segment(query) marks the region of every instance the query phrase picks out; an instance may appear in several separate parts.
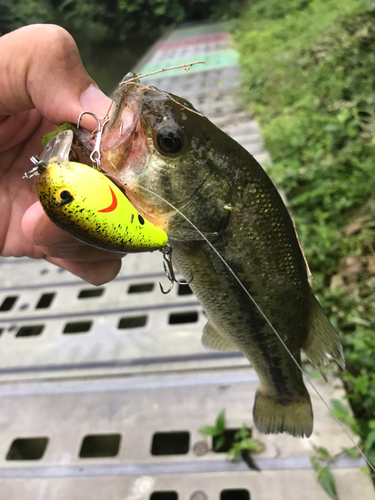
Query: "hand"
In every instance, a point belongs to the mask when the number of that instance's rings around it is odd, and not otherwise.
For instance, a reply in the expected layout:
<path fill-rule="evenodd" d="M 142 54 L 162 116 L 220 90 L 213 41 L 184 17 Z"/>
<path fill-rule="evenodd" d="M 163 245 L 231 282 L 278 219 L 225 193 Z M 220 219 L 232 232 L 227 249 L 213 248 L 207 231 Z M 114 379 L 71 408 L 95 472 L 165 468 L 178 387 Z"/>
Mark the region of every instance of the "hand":
<path fill-rule="evenodd" d="M 0 256 L 43 258 L 95 285 L 102 284 L 114 278 L 120 270 L 122 255 L 104 251 L 90 247 L 74 239 L 58 228 L 48 219 L 37 199 L 34 180 L 22 179 L 23 174 L 31 169 L 30 157 L 42 153 L 41 138 L 59 124 L 65 122 L 76 123 L 80 113 L 85 110 L 101 116 L 105 116 L 111 101 L 96 86 L 83 67 L 76 44 L 68 32 L 57 26 L 49 25 L 31 25 L 0 37 L 0 212 L 1 216 L 0 233 Z M 81 126 L 93 131 L 97 124 L 92 117 L 84 115 Z"/>

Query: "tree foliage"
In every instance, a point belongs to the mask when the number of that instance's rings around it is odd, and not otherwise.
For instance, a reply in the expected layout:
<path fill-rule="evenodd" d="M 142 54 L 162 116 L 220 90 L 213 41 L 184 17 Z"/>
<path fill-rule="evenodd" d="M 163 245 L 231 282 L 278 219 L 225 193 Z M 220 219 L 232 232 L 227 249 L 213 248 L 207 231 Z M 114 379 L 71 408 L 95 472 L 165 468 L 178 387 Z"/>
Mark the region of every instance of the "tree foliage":
<path fill-rule="evenodd" d="M 168 26 L 188 21 L 197 21 L 206 19 L 219 20 L 238 16 L 246 0 L 234 0 L 229 3 L 225 0 L 141 0 L 0 0 L 0 35 L 7 33 L 27 24 L 42 23 L 53 23 L 62 26 L 72 34 L 77 43 L 84 63 L 89 73 L 105 92 L 110 93 L 121 79 L 136 63 L 157 38 L 162 35 Z"/>
<path fill-rule="evenodd" d="M 166 26 L 183 22 L 210 19 L 226 19 L 238 16 L 245 0 L 238 0 L 228 3 L 224 0 L 155 0 L 151 2 L 147 0 L 18 0 L 0 0 L 0 30 L 1 34 L 11 31 L 21 26 L 38 22 L 53 22 L 61 25 L 73 31 L 82 31 L 90 39 L 100 40 L 106 38 L 113 38 L 121 41 L 134 34 L 146 36 L 158 36 Z"/>

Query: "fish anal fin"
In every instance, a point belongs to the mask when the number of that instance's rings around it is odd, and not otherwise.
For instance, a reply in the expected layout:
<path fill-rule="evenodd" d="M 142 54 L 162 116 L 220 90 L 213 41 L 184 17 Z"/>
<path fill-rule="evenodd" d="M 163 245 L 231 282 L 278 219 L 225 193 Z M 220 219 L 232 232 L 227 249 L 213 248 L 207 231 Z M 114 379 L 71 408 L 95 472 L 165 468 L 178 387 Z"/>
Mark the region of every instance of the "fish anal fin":
<path fill-rule="evenodd" d="M 312 363 L 316 366 L 324 378 L 326 372 L 326 368 L 330 360 L 327 355 L 328 354 L 334 359 L 343 370 L 345 367 L 345 362 L 342 347 L 337 333 L 329 321 L 315 296 L 311 293 L 311 299 L 309 320 L 308 331 L 308 335 L 305 343 L 302 348 Z"/>
<path fill-rule="evenodd" d="M 261 385 L 256 394 L 253 411 L 254 423 L 259 431 L 268 434 L 287 433 L 297 437 L 309 437 L 313 429 L 313 415 L 310 397 L 307 391 L 303 394 L 292 397 L 282 398 L 268 393 Z"/>
<path fill-rule="evenodd" d="M 234 351 L 239 349 L 228 339 L 222 333 L 211 320 L 208 320 L 203 330 L 202 341 L 203 346 L 207 348 L 222 351 Z"/>

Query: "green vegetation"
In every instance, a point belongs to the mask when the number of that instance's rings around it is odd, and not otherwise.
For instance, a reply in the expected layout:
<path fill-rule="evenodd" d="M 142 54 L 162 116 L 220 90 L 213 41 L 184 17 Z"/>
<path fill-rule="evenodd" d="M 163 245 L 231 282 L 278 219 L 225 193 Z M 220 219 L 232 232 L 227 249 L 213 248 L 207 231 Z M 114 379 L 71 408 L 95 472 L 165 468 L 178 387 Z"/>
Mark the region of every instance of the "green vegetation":
<path fill-rule="evenodd" d="M 333 459 L 325 448 L 319 447 L 316 451 L 316 456 L 311 457 L 311 462 L 317 474 L 317 479 L 330 498 L 334 500 L 339 500 L 337 493 L 335 480 L 333 475 L 328 465 Z"/>
<path fill-rule="evenodd" d="M 212 19 L 219 20 L 231 18 L 238 15 L 245 0 L 237 0 L 230 2 L 229 7 L 225 0 L 191 0 L 187 1 L 163 0 L 155 0 L 151 2 L 147 0 L 0 0 L 0 35 L 25 25 L 40 22 L 54 22 L 77 32 L 83 32 L 88 38 L 96 41 L 111 37 L 121 42 L 133 35 L 150 36 L 150 31 L 153 36 L 160 35 L 166 26 L 183 22 Z"/>
<path fill-rule="evenodd" d="M 285 191 L 312 273 L 319 285 L 315 288 L 329 317 L 340 333 L 345 351 L 347 370 L 341 374 L 348 391 L 348 397 L 357 420 L 352 427 L 360 436 L 367 456 L 375 466 L 375 154 L 375 0 L 291 0 L 258 0 L 242 18 L 235 36 L 243 70 L 243 86 L 247 104 L 262 125 L 265 144 L 271 155 L 273 163 L 267 173 Z"/>
<path fill-rule="evenodd" d="M 146 51 L 169 26 L 188 21 L 198 21 L 203 19 L 224 20 L 238 16 L 245 0 L 233 0 L 229 4 L 224 0 L 155 0 L 151 2 L 147 0 L 0 0 L 0 36 L 25 25 L 37 23 L 53 23 L 62 26 L 72 34 L 80 50 L 83 61 L 89 73 L 106 93 L 110 93 L 124 75 L 131 70 Z"/>
<path fill-rule="evenodd" d="M 329 467 L 332 464 L 342 455 L 346 455 L 352 458 L 359 458 L 360 454 L 357 447 L 349 448 L 343 448 L 343 450 L 337 454 L 333 456 L 329 453 L 327 449 L 323 447 L 315 447 L 315 453 L 310 459 L 313 467 L 317 474 L 317 480 L 322 487 L 331 499 L 336 500 L 340 500 L 337 494 L 335 478 Z M 334 412 L 336 416 L 350 425 L 354 420 L 347 408 L 339 401 L 335 400 L 332 400 L 334 408 Z"/>
<path fill-rule="evenodd" d="M 241 429 L 234 431 L 226 428 L 226 421 L 225 410 L 223 410 L 219 413 L 214 426 L 206 426 L 198 430 L 203 435 L 212 437 L 212 445 L 214 450 L 218 452 L 223 451 L 227 451 L 228 458 L 234 460 L 241 456 L 253 469 L 255 465 L 249 458 L 249 453 L 258 453 L 264 450 L 264 446 L 257 440 L 252 438 L 251 432 L 244 423 Z"/>

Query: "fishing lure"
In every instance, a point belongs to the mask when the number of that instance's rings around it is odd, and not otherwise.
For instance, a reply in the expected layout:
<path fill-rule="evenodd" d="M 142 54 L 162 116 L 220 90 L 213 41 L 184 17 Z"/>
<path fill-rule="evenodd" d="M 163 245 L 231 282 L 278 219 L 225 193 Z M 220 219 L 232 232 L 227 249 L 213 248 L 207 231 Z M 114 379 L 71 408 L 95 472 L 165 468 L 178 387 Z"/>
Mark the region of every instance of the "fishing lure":
<path fill-rule="evenodd" d="M 72 130 L 61 131 L 47 142 L 40 159 L 31 158 L 35 166 L 25 177 L 37 176 L 36 189 L 38 197 L 48 217 L 59 227 L 79 240 L 92 246 L 106 250 L 126 253 L 151 251 L 165 247 L 168 238 L 165 232 L 147 220 L 137 211 L 119 188 L 109 179 L 98 170 L 83 164 L 69 161 L 69 154 L 73 139 L 73 134 Z"/>

